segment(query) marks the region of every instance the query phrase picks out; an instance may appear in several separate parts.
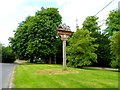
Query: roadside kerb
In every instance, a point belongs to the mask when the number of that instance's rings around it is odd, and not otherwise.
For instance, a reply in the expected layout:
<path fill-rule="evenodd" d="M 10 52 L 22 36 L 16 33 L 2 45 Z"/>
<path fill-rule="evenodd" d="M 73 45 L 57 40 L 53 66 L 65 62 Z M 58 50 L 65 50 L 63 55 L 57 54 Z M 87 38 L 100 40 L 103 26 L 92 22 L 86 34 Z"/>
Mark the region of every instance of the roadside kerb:
<path fill-rule="evenodd" d="M 8 88 L 14 88 L 13 80 L 14 78 L 14 72 L 17 65 L 15 65 L 12 72 L 11 71 L 9 82 Z"/>

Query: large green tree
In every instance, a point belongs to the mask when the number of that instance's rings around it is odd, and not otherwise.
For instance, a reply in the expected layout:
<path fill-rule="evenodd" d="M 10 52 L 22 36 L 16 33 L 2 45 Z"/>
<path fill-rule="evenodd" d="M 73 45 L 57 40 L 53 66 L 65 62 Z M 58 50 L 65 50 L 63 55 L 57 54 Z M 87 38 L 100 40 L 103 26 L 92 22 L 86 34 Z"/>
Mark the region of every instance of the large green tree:
<path fill-rule="evenodd" d="M 90 65 L 93 63 L 91 62 L 96 62 L 97 56 L 94 52 L 95 52 L 97 45 L 91 43 L 96 40 L 94 39 L 96 38 L 92 38 L 90 35 L 90 32 L 86 29 L 78 29 L 68 41 L 67 52 L 67 58 L 69 62 L 68 63 L 69 66 L 80 67 Z"/>
<path fill-rule="evenodd" d="M 118 32 L 113 32 L 113 37 L 111 39 L 111 44 L 110 42 L 112 52 L 111 50 L 111 52 L 113 56 L 112 59 L 111 66 L 114 67 L 119 67 L 120 69 L 120 31 L 116 31 Z"/>
<path fill-rule="evenodd" d="M 111 55 L 110 50 L 111 52 L 110 45 L 110 40 L 109 40 L 107 35 L 98 33 L 97 36 L 96 44 L 97 43 L 99 45 L 96 51 L 94 52 L 96 53 L 98 58 L 97 59 L 97 63 L 93 63 L 94 66 L 105 67 L 110 67 L 111 57 Z"/>
<path fill-rule="evenodd" d="M 98 17 L 94 16 L 90 16 L 86 17 L 86 18 L 82 25 L 83 25 L 83 28 L 89 30 L 91 34 L 91 36 L 95 37 L 94 36 L 95 34 L 94 33 L 99 31 L 100 30 L 100 26 L 98 24 Z M 93 34 L 94 34 L 94 35 L 93 35 Z"/>
<path fill-rule="evenodd" d="M 48 8 L 46 9 L 42 8 L 41 11 L 37 11 L 35 14 L 35 16 L 28 16 L 25 21 L 21 22 L 15 33 L 14 38 L 12 38 L 10 39 L 13 50 L 17 55 L 24 56 L 26 58 L 30 58 L 32 62 L 34 58 L 40 58 L 48 60 L 47 59 L 49 58 L 51 64 L 51 57 L 55 56 L 57 52 L 57 48 L 56 43 L 58 43 L 58 39 L 56 38 L 57 34 L 57 28 L 61 23 L 61 15 L 59 13 L 58 9 L 54 8 Z"/>
<path fill-rule="evenodd" d="M 27 50 L 26 51 L 28 44 L 28 40 L 29 42 L 30 38 L 28 38 L 29 34 L 30 34 L 28 30 L 29 28 L 29 22 L 33 23 L 35 22 L 32 22 L 33 17 L 29 16 L 28 16 L 25 21 L 23 21 L 20 23 L 19 24 L 18 28 L 16 30 L 13 38 L 9 38 L 12 49 L 14 53 L 15 55 L 16 53 L 16 57 L 20 59 L 26 59 L 30 58 L 28 57 L 32 55 L 29 54 L 29 55 L 26 54 Z"/>
<path fill-rule="evenodd" d="M 88 16 L 83 23 L 83 28 L 88 29 L 90 32 L 90 36 L 95 38 L 97 39 L 93 42 L 91 43 L 96 44 L 98 44 L 99 45 L 96 51 L 94 52 L 96 53 L 98 58 L 97 59 L 97 63 L 93 63 L 94 66 L 108 67 L 111 60 L 110 55 L 111 57 L 110 52 L 110 44 L 109 46 L 110 41 L 107 36 L 107 35 L 101 33 L 100 30 L 100 26 L 98 24 L 98 17 L 94 16 Z"/>
<path fill-rule="evenodd" d="M 107 29 L 106 27 L 105 33 L 107 34 L 111 41 L 110 44 L 111 50 L 111 54 L 112 58 L 111 65 L 113 67 L 120 67 L 120 11 L 118 10 L 114 10 L 110 11 L 110 12 L 106 21 Z"/>
<path fill-rule="evenodd" d="M 106 20 L 106 23 L 107 27 L 105 31 L 106 34 L 108 34 L 108 36 L 112 36 L 113 35 L 113 31 L 119 31 L 120 29 L 120 11 L 116 10 L 112 10 L 112 12 L 111 10 Z"/>

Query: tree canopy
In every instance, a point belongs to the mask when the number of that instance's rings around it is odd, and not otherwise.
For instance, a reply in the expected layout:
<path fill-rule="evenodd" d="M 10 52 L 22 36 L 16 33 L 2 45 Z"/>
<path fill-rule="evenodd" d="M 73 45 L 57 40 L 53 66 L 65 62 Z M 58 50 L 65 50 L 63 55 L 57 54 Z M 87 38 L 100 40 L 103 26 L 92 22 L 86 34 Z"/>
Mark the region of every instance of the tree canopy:
<path fill-rule="evenodd" d="M 50 57 L 55 54 L 56 54 L 57 50 L 56 43 L 58 39 L 56 38 L 57 34 L 57 28 L 61 23 L 61 18 L 62 18 L 60 14 L 59 13 L 58 9 L 54 8 L 48 8 L 46 9 L 42 8 L 41 11 L 37 11 L 35 14 L 35 16 L 28 16 L 26 19 L 26 20 L 19 24 L 19 25 L 16 31 L 13 38 L 10 38 L 10 42 L 13 50 L 15 54 L 19 57 L 21 57 L 33 60 L 35 58 L 39 58 L 48 57 L 48 56 Z"/>
<path fill-rule="evenodd" d="M 93 63 L 94 66 L 99 66 L 103 67 L 107 66 L 108 67 L 111 60 L 110 57 L 111 56 L 110 53 L 110 44 L 109 46 L 110 41 L 106 35 L 100 32 L 101 29 L 99 25 L 98 24 L 98 20 L 99 18 L 95 16 L 88 16 L 83 23 L 83 28 L 84 28 L 90 31 L 90 36 L 94 38 L 96 38 L 96 40 L 91 43 L 99 45 L 98 46 L 97 50 L 95 52 L 97 55 L 97 62 Z"/>
<path fill-rule="evenodd" d="M 120 67 L 120 31 L 116 31 L 118 32 L 113 32 L 113 37 L 111 39 L 111 44 L 110 42 L 111 48 L 111 52 L 113 56 L 112 59 L 111 66 L 114 67 Z"/>
<path fill-rule="evenodd" d="M 69 66 L 80 67 L 88 65 L 90 65 L 93 63 L 91 62 L 96 62 L 97 56 L 94 52 L 95 52 L 97 45 L 91 43 L 96 40 L 94 39 L 96 38 L 92 38 L 90 35 L 90 32 L 86 29 L 78 29 L 68 41 L 67 52 L 67 58 L 69 62 L 68 63 Z"/>
<path fill-rule="evenodd" d="M 120 11 L 116 10 L 112 10 L 112 12 L 111 10 L 106 20 L 106 23 L 107 27 L 105 31 L 107 35 L 108 34 L 110 36 L 114 35 L 113 34 L 113 31 L 119 31 L 120 29 Z"/>
<path fill-rule="evenodd" d="M 110 41 L 111 55 L 112 55 L 111 60 L 112 58 L 111 65 L 113 67 L 120 67 L 120 11 L 118 10 L 114 10 L 110 11 L 110 12 L 106 21 L 106 23 L 107 27 L 105 31 L 109 38 L 111 42 Z"/>
<path fill-rule="evenodd" d="M 15 56 L 12 52 L 12 50 L 10 46 L 8 46 L 6 47 L 2 45 L 2 63 L 14 63 L 15 59 Z"/>
<path fill-rule="evenodd" d="M 98 26 L 98 21 L 97 23 L 98 17 L 94 16 L 89 16 L 87 17 L 86 18 L 82 25 L 83 25 L 83 28 L 88 30 L 93 33 L 94 32 L 98 31 L 99 29 L 100 31 L 100 26 Z"/>

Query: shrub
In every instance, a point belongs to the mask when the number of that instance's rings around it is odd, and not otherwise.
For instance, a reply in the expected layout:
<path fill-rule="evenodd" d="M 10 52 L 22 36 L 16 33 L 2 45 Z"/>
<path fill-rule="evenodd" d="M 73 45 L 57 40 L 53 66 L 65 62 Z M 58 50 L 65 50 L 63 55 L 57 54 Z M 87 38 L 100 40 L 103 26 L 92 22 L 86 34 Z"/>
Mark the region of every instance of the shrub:
<path fill-rule="evenodd" d="M 2 46 L 2 63 L 14 63 L 15 59 L 15 55 L 12 53 L 12 49 L 10 47 L 6 47 Z"/>

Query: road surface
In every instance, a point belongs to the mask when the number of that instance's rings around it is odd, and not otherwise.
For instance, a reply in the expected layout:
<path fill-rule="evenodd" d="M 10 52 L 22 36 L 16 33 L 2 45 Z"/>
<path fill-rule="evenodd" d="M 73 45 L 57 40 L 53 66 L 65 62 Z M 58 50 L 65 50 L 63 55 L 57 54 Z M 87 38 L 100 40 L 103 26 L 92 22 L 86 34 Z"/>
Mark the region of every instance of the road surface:
<path fill-rule="evenodd" d="M 8 88 L 10 81 L 11 76 L 13 72 L 14 68 L 16 65 L 17 64 L 8 64 L 0 63 L 0 89 L 1 90 L 1 88 Z"/>

